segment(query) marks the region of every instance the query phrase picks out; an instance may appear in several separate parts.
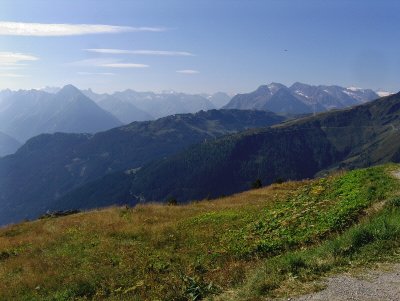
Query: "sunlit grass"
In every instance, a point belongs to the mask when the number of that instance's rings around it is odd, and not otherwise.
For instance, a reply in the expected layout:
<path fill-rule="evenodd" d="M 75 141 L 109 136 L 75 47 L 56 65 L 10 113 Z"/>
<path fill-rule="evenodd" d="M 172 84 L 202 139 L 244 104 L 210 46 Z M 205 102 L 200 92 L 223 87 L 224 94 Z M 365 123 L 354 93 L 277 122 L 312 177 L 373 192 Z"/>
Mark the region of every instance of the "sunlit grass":
<path fill-rule="evenodd" d="M 255 298 L 261 295 L 281 295 L 286 293 L 290 277 L 297 277 L 295 282 L 312 280 L 344 262 L 349 258 L 356 258 L 361 249 L 374 255 L 381 241 L 393 241 L 397 239 L 398 224 L 394 222 L 398 213 L 395 199 L 390 208 L 384 202 L 397 192 L 396 182 L 387 171 L 394 166 L 387 166 L 336 174 L 325 179 L 278 184 L 211 201 L 205 201 L 179 206 L 171 206 L 156 204 L 138 206 L 134 208 L 110 208 L 82 213 L 64 217 L 41 220 L 8 227 L 0 230 L 0 300 L 77 300 L 81 299 L 110 300 L 196 300 L 206 297 L 217 296 L 228 289 L 241 288 L 241 298 Z M 377 219 L 375 226 L 357 226 L 346 231 L 359 220 L 368 220 L 373 217 Z"/>

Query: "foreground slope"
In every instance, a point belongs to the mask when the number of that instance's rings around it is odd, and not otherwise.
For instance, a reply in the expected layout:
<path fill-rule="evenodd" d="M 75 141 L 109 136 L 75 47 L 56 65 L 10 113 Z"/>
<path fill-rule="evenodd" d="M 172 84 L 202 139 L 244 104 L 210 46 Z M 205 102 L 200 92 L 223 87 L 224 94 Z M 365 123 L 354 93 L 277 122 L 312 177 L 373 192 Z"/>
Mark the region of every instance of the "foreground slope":
<path fill-rule="evenodd" d="M 195 114 L 175 115 L 148 122 L 137 122 L 94 135 L 82 134 L 65 134 L 41 135 L 30 140 L 15 154 L 0 160 L 0 224 L 19 221 L 25 218 L 34 218 L 43 213 L 48 209 L 57 209 L 61 207 L 62 203 L 56 208 L 50 208 L 49 204 L 52 200 L 57 200 L 70 190 L 115 171 L 133 171 L 148 162 L 178 152 L 192 144 L 214 139 L 220 136 L 255 127 L 261 127 L 279 123 L 285 119 L 270 112 L 230 110 L 212 110 Z M 104 205 L 98 201 L 93 202 L 92 207 L 96 207 Z M 77 207 L 85 207 L 85 201 Z"/>
<path fill-rule="evenodd" d="M 398 182 L 392 175 L 392 170 L 398 170 L 399 166 L 382 166 L 368 169 L 336 174 L 329 177 L 311 181 L 291 182 L 250 191 L 230 197 L 180 206 L 145 205 L 132 208 L 113 208 L 57 218 L 51 218 L 15 225 L 0 230 L 0 300 L 197 300 L 222 293 L 220 300 L 261 300 L 262 296 L 284 295 L 292 290 L 301 288 L 304 282 L 313 280 L 330 271 L 371 260 L 389 259 L 400 246 L 400 201 L 393 196 L 399 193 Z M 237 292 L 224 292 L 237 286 Z"/>
<path fill-rule="evenodd" d="M 400 93 L 352 108 L 325 113 L 259 130 L 251 130 L 197 145 L 181 153 L 150 163 L 132 175 L 117 174 L 88 184 L 65 196 L 64 204 L 69 202 L 74 208 L 85 202 L 91 202 L 102 199 L 111 203 L 123 199 L 127 201 L 165 201 L 173 197 L 182 202 L 209 197 L 216 197 L 249 189 L 256 179 L 260 179 L 262 183 L 269 184 L 280 179 L 299 179 L 310 178 L 329 169 L 364 167 L 393 161 L 400 162 Z M 113 189 L 116 183 L 120 184 L 117 189 Z"/>

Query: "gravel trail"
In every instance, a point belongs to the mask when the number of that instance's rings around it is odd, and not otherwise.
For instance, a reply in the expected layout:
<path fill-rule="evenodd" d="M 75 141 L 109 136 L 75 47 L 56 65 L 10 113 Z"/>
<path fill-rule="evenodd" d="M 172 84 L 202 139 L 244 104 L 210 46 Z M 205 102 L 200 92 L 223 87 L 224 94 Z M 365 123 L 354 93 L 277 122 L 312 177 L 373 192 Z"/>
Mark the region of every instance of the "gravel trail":
<path fill-rule="evenodd" d="M 349 300 L 356 301 L 400 301 L 400 264 L 396 264 L 388 271 L 373 270 L 366 273 L 361 277 L 346 275 L 341 275 L 329 278 L 326 283 L 327 284 L 327 288 L 319 292 L 293 298 L 286 299 L 293 301 L 345 301 Z"/>

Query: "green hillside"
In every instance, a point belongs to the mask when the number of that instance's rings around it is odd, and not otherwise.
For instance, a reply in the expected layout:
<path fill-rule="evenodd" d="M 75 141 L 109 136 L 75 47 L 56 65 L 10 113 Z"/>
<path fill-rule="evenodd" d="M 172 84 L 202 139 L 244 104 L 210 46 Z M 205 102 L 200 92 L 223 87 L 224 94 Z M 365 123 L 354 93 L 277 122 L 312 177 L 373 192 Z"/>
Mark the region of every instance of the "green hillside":
<path fill-rule="evenodd" d="M 279 179 L 297 180 L 314 177 L 336 169 L 347 169 L 362 168 L 392 162 L 400 162 L 400 93 L 348 109 L 327 112 L 260 129 L 254 129 L 226 136 L 193 146 L 183 151 L 149 163 L 133 174 L 111 174 L 104 178 L 86 184 L 68 193 L 55 204 L 68 204 L 67 209 L 80 208 L 84 203 L 92 204 L 97 201 L 116 203 L 121 200 L 130 200 L 134 195 L 141 201 L 166 201 L 172 197 L 181 202 L 206 198 L 212 198 L 248 190 L 256 179 L 260 179 L 263 184 L 270 184 Z"/>
<path fill-rule="evenodd" d="M 83 134 L 69 134 L 61 133 L 40 135 L 31 139 L 21 147 L 16 154 L 0 159 L 0 225 L 21 221 L 25 218 L 33 219 L 49 210 L 60 210 L 71 205 L 59 199 L 64 195 L 75 188 L 115 172 L 120 172 L 124 175 L 127 170 L 134 170 L 155 159 L 159 159 L 183 150 L 191 145 L 208 140 L 213 140 L 223 135 L 235 133 L 246 129 L 264 127 L 282 122 L 285 118 L 270 112 L 230 110 L 212 110 L 207 112 L 203 111 L 193 114 L 178 114 L 152 121 L 136 122 L 93 135 Z M 116 202 L 108 200 L 102 202 L 97 198 L 90 204 L 81 203 L 77 208 L 96 208 L 106 205 L 126 203 L 132 198 L 121 198 Z M 120 184 L 116 185 L 112 182 L 111 186 L 120 190 Z M 120 182 L 122 177 L 118 176 L 113 181 Z"/>
<path fill-rule="evenodd" d="M 57 218 L 48 218 L 0 229 L 0 300 L 198 300 L 206 298 L 225 300 L 259 300 L 266 296 L 284 296 L 313 289 L 309 282 L 331 272 L 372 261 L 391 260 L 400 247 L 400 205 L 398 180 L 393 175 L 400 167 L 395 164 L 346 172 L 338 172 L 326 178 L 278 184 L 211 201 L 203 201 L 181 206 L 169 205 L 140 205 L 134 208 L 116 207 Z"/>

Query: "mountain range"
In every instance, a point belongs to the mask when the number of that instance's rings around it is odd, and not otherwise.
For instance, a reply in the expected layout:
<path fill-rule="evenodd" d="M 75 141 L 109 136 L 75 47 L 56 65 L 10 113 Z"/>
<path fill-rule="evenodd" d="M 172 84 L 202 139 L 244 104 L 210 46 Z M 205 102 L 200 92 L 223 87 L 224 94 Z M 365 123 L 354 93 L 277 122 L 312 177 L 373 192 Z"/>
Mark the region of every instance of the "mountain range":
<path fill-rule="evenodd" d="M 220 92 L 212 94 L 192 94 L 180 93 L 172 91 L 168 91 L 160 93 L 148 92 L 138 92 L 130 89 L 112 94 L 98 94 L 89 89 L 81 91 L 86 95 L 95 101 L 100 106 L 114 115 L 120 120 L 126 124 L 135 121 L 139 121 L 152 120 L 175 114 L 190 113 L 195 113 L 202 110 L 218 109 L 227 104 L 231 98 L 226 93 Z"/>
<path fill-rule="evenodd" d="M 155 118 L 145 111 L 141 110 L 135 105 L 132 102 L 126 101 L 112 95 L 106 93 L 102 94 L 98 94 L 94 92 L 90 89 L 86 90 L 81 90 L 85 95 L 96 102 L 100 107 L 109 112 L 119 119 L 122 123 L 127 124 L 136 121 L 143 121 L 152 120 Z"/>
<path fill-rule="evenodd" d="M 114 172 L 123 172 L 123 174 L 132 174 L 145 164 L 153 160 L 162 158 L 180 151 L 191 145 L 205 141 L 213 140 L 223 135 L 235 133 L 250 128 L 268 126 L 282 122 L 285 118 L 270 112 L 260 111 L 228 110 L 212 110 L 207 112 L 203 111 L 195 114 L 182 114 L 165 117 L 154 121 L 136 122 L 93 135 L 89 134 L 67 134 L 63 133 L 49 134 L 44 134 L 31 139 L 20 148 L 15 154 L 0 159 L 0 224 L 12 222 L 27 218 L 33 218 L 51 208 L 51 205 L 70 191 Z M 79 207 L 87 207 L 83 201 Z"/>
<path fill-rule="evenodd" d="M 399 94 L 386 97 L 361 105 L 352 106 L 357 102 L 365 102 L 368 95 L 373 96 L 370 90 L 346 89 L 334 86 L 323 88 L 339 99 L 341 105 L 354 107 L 286 121 L 285 113 L 291 115 L 298 109 L 289 112 L 280 110 L 280 115 L 263 110 L 219 110 L 201 111 L 195 114 L 176 114 L 150 121 L 134 122 L 124 126 L 118 119 L 97 104 L 129 104 L 137 108 L 131 101 L 137 94 L 141 95 L 141 102 L 146 103 L 146 93 L 129 90 L 111 95 L 95 93 L 89 90 L 83 92 L 70 85 L 59 90 L 54 94 L 36 90 L 15 92 L 5 91 L 0 94 L 0 130 L 6 129 L 7 143 L 13 140 L 8 133 L 22 141 L 39 132 L 56 134 L 43 134 L 30 139 L 14 154 L 0 159 L 0 223 L 14 222 L 26 218 L 36 217 L 47 209 L 56 210 L 76 208 L 91 208 L 113 204 L 161 201 L 176 198 L 181 202 L 233 193 L 247 189 L 256 178 L 266 185 L 278 179 L 299 179 L 314 176 L 325 171 L 341 167 L 349 168 L 366 166 L 384 162 L 400 160 L 398 139 Z M 324 95 L 317 98 L 322 111 L 333 107 L 332 98 L 326 98 L 319 87 L 296 84 L 289 88 L 279 84 L 272 84 L 258 88 L 259 95 L 271 92 L 274 105 L 293 109 L 290 90 L 306 95 Z M 165 93 L 165 99 L 153 92 L 155 99 L 162 98 L 167 103 L 186 102 L 184 93 Z M 210 103 L 211 96 L 193 95 L 187 103 L 204 103 L 204 99 Z M 152 106 L 156 102 L 152 100 L 145 105 Z M 353 95 L 350 100 L 342 95 Z M 279 96 L 286 100 L 279 103 Z M 68 134 L 54 132 L 78 132 Z M 103 132 L 98 132 L 108 128 L 114 128 Z M 20 146 L 14 143 L 14 150 Z"/>
<path fill-rule="evenodd" d="M 155 119 L 175 114 L 184 113 L 194 113 L 203 110 L 208 110 L 217 108 L 207 98 L 200 95 L 195 95 L 173 92 L 154 93 L 152 92 L 138 92 L 131 90 L 127 90 L 122 92 L 117 92 L 112 95 L 121 100 L 132 104 L 151 115 Z"/>
<path fill-rule="evenodd" d="M 194 95 L 172 92 L 155 93 L 151 92 L 136 92 L 132 90 L 128 90 L 111 94 L 98 94 L 89 89 L 81 91 L 70 84 L 62 88 L 48 87 L 38 90 L 22 90 L 16 91 L 6 90 L 0 91 L 0 131 L 9 136 L 19 141 L 24 142 L 30 138 L 43 133 L 65 132 L 70 133 L 94 133 L 132 122 L 151 120 L 179 113 L 194 113 L 199 111 L 218 108 L 226 104 L 231 99 L 228 95 L 221 92 L 213 94 Z M 6 148 L 5 144 L 0 147 Z M 7 152 L 0 155 L 9 154 Z"/>
<path fill-rule="evenodd" d="M 121 92 L 98 94 L 89 89 L 80 91 L 76 88 L 70 85 L 63 88 L 48 87 L 41 90 L 17 91 L 6 90 L 0 91 L 0 131 L 19 141 L 24 142 L 30 138 L 43 133 L 65 132 L 86 133 L 94 133 L 124 124 L 136 121 L 153 120 L 170 115 L 184 113 L 190 113 L 218 108 L 236 109 L 267 110 L 286 115 L 292 115 L 323 111 L 335 108 L 341 108 L 365 102 L 378 97 L 377 93 L 367 89 L 345 88 L 334 86 L 313 86 L 297 83 L 288 88 L 281 84 L 274 83 L 269 85 L 262 86 L 252 93 L 244 94 L 239 94 L 232 98 L 225 93 L 219 92 L 212 94 L 189 94 L 167 91 L 159 93 L 149 92 L 138 92 L 129 89 Z"/>
<path fill-rule="evenodd" d="M 314 86 L 297 82 L 290 87 L 277 83 L 272 83 L 268 85 L 263 85 L 253 92 L 234 96 L 228 104 L 223 107 L 226 109 L 248 109 L 267 110 L 281 114 L 296 114 L 315 113 L 335 109 L 339 109 L 360 104 L 379 98 L 379 95 L 372 90 L 368 89 L 352 88 L 345 88 L 337 86 L 328 86 L 324 85 Z"/>
<path fill-rule="evenodd" d="M 22 142 L 24 142 L 30 138 L 43 133 L 65 132 L 69 133 L 82 132 L 93 133 L 105 130 L 122 125 L 120 121 L 110 113 L 102 109 L 93 101 L 81 93 L 78 89 L 71 85 L 67 85 L 55 94 L 48 93 L 43 91 L 35 90 L 26 91 L 22 90 L 12 93 L 2 99 L 0 106 L 0 131 Z"/>
<path fill-rule="evenodd" d="M 400 162 L 400 93 L 365 104 L 343 110 L 328 112 L 291 121 L 262 129 L 250 130 L 195 145 L 184 151 L 150 163 L 133 173 L 115 173 L 81 187 L 60 199 L 58 203 L 54 203 L 54 207 L 67 204 L 73 208 L 78 207 L 85 203 L 92 205 L 97 202 L 104 204 L 110 204 L 123 200 L 132 204 L 139 202 L 166 201 L 172 198 L 180 202 L 210 198 L 246 190 L 258 179 L 265 185 L 277 181 L 309 178 L 342 168 L 350 169 L 358 167 L 364 167 L 389 162 Z"/>

